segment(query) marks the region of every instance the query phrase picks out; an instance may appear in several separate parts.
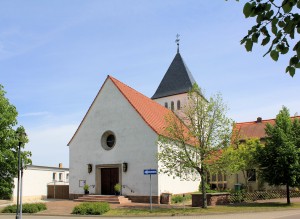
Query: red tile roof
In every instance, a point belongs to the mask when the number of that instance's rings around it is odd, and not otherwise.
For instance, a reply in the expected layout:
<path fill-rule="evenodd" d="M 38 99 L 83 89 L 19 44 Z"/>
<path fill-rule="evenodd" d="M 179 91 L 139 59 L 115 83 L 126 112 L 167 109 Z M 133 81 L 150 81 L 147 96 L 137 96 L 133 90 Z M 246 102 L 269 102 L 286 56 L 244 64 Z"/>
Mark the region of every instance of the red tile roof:
<path fill-rule="evenodd" d="M 67 145 L 69 145 L 77 133 L 86 117 L 92 107 L 94 102 L 101 91 L 106 81 L 110 79 L 118 89 L 133 107 L 141 117 L 157 134 L 169 137 L 165 130 L 166 125 L 166 117 L 172 114 L 179 123 L 180 121 L 175 115 L 172 111 L 166 108 L 130 87 L 116 79 L 110 76 L 108 76 L 90 107 L 80 124 L 72 138 Z M 186 133 L 189 131 L 186 127 Z M 192 144 L 192 142 L 189 143 Z"/>
<path fill-rule="evenodd" d="M 274 125 L 275 123 L 275 119 L 269 119 L 267 120 L 261 120 L 261 122 L 256 121 L 248 122 L 236 123 L 235 125 L 235 129 L 238 133 L 240 140 L 244 140 L 250 138 L 260 138 L 258 139 L 264 138 L 266 137 L 265 128 L 267 123 Z M 291 119 L 296 118 L 300 119 L 300 116 L 295 116 L 297 117 L 291 117 Z"/>
<path fill-rule="evenodd" d="M 116 86 L 119 90 L 133 107 L 139 114 L 142 118 L 156 133 L 160 135 L 164 135 L 166 124 L 166 119 L 165 121 L 166 116 L 172 114 L 174 115 L 172 111 L 166 108 L 130 87 L 116 79 L 110 76 L 107 77 L 116 85 Z"/>

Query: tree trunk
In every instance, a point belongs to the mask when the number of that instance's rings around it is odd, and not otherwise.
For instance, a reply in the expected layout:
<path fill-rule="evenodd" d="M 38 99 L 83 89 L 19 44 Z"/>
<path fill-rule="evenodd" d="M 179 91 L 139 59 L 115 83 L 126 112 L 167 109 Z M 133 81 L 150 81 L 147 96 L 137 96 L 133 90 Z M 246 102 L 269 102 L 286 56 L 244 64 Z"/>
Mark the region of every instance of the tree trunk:
<path fill-rule="evenodd" d="M 201 182 L 202 198 L 202 208 L 207 208 L 207 202 L 206 187 L 206 177 L 203 169 L 201 167 Z"/>
<path fill-rule="evenodd" d="M 287 200 L 287 204 L 291 204 L 290 199 L 289 185 L 289 183 L 287 183 L 286 186 L 286 190 Z"/>
<path fill-rule="evenodd" d="M 246 190 L 248 193 L 249 191 L 249 186 L 247 173 L 243 170 L 242 172 L 243 174 L 245 184 Z"/>

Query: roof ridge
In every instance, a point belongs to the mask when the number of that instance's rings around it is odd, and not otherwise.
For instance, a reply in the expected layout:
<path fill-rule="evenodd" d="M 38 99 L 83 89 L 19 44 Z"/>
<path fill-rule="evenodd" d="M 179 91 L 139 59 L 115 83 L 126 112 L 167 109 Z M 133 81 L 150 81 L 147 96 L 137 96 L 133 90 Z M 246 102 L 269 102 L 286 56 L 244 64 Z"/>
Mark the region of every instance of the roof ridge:
<path fill-rule="evenodd" d="M 150 101 L 155 104 L 159 107 L 161 107 L 161 108 L 170 112 L 173 113 L 170 109 L 168 109 L 155 101 L 145 95 L 140 92 L 136 90 L 130 86 L 111 76 L 110 75 L 108 76 L 111 80 L 112 79 L 118 82 L 134 91 L 138 94 L 149 100 L 147 101 Z M 120 88 L 117 85 L 118 89 Z"/>
<path fill-rule="evenodd" d="M 265 119 L 260 121 L 262 122 L 257 122 L 256 120 L 252 121 L 245 122 L 241 122 L 235 123 L 236 125 L 239 124 L 245 124 L 256 123 L 254 124 L 259 123 L 270 121 L 273 121 L 277 119 L 275 118 L 271 118 L 273 119 Z M 300 116 L 290 116 L 291 119 L 295 118 L 299 118 L 300 120 Z"/>
<path fill-rule="evenodd" d="M 158 134 L 162 134 L 164 127 L 159 127 L 161 128 L 156 127 L 150 122 L 148 118 L 146 118 L 145 114 L 141 112 L 142 110 L 137 108 L 137 103 L 134 103 L 133 99 L 129 98 L 127 93 L 126 95 L 125 91 L 118 85 L 120 84 L 128 88 L 132 91 L 133 91 L 138 95 L 144 98 L 148 102 L 152 104 L 157 108 L 159 109 L 160 113 L 164 113 L 165 114 L 169 113 L 173 114 L 174 113 L 170 110 L 164 107 L 155 101 L 151 99 L 143 94 L 137 91 L 131 87 L 127 85 L 115 78 L 111 76 L 108 76 L 122 94 L 128 101 L 141 117 L 152 130 Z"/>
<path fill-rule="evenodd" d="M 129 88 L 139 94 L 145 97 L 146 98 L 147 98 L 152 101 L 156 103 L 160 106 L 161 106 L 161 105 L 154 101 L 150 99 L 150 98 L 143 94 L 139 92 L 130 86 L 113 77 L 109 75 L 108 74 L 108 78 L 110 78 L 113 82 L 116 81 L 119 83 L 120 83 L 125 86 Z M 119 88 L 115 83 L 114 84 Z"/>

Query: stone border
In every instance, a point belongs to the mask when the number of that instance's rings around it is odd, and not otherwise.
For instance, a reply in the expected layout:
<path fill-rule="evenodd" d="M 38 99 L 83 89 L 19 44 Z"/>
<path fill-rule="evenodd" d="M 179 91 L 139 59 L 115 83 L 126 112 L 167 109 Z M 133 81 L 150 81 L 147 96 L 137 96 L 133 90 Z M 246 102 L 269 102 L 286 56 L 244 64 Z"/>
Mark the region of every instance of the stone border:
<path fill-rule="evenodd" d="M 207 193 L 207 205 L 209 206 L 224 205 L 229 204 L 229 199 L 230 193 Z M 202 194 L 192 194 L 192 207 L 201 207 L 202 205 Z"/>

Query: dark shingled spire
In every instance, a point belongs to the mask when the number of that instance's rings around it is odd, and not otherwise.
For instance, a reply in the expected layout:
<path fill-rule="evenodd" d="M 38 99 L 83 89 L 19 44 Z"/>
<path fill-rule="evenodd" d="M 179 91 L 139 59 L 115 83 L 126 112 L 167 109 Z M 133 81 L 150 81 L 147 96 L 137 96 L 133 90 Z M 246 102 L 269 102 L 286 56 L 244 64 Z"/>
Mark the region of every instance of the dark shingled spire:
<path fill-rule="evenodd" d="M 195 82 L 194 78 L 185 64 L 178 50 L 177 53 L 166 73 L 163 78 L 160 84 L 155 93 L 152 97 L 152 99 L 156 99 L 168 96 L 189 92 Z"/>

